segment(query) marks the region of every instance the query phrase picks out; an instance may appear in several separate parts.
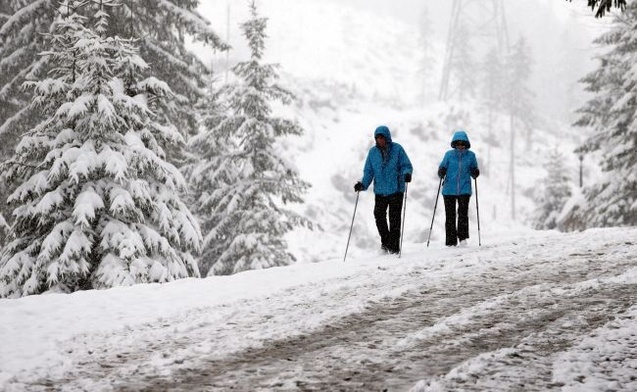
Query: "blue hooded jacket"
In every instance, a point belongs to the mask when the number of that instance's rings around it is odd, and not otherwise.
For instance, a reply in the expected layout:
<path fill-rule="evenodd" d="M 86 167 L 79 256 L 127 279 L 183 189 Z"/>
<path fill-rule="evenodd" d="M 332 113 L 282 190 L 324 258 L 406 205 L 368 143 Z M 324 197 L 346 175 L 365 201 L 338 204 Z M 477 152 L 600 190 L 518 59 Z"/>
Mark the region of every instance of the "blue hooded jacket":
<path fill-rule="evenodd" d="M 446 152 L 442 161 L 438 168 L 446 168 L 446 174 L 442 190 L 443 196 L 472 195 L 471 172 L 474 168 L 479 168 L 475 154 L 470 150 L 470 141 L 465 131 L 461 130 L 454 133 L 451 143 L 452 150 Z M 455 143 L 459 141 L 464 141 L 467 146 L 465 149 L 456 149 Z"/>
<path fill-rule="evenodd" d="M 374 194 L 382 196 L 386 196 L 405 191 L 405 184 L 404 180 L 405 174 L 411 174 L 413 170 L 412 165 L 406 153 L 401 145 L 392 141 L 390 132 L 387 126 L 382 125 L 376 128 L 373 136 L 383 135 L 386 141 L 386 147 L 384 151 L 376 145 L 369 150 L 364 168 L 364 173 L 362 181 L 363 189 L 367 190 L 373 179 L 374 183 Z"/>

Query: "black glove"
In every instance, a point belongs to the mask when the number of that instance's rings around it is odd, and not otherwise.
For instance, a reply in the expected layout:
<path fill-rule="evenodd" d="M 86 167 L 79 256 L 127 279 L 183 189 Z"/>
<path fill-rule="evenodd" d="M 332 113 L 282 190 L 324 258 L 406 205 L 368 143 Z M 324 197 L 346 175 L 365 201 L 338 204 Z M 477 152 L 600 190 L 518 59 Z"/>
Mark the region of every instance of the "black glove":
<path fill-rule="evenodd" d="M 441 180 L 442 179 L 446 176 L 447 171 L 446 168 L 442 167 L 438 169 L 438 176 Z"/>
<path fill-rule="evenodd" d="M 478 168 L 475 168 L 471 169 L 471 176 L 474 180 L 475 179 L 480 175 L 480 172 Z"/>
<path fill-rule="evenodd" d="M 411 174 L 412 173 L 406 173 L 404 177 L 404 181 L 407 183 L 411 182 L 412 177 Z"/>
<path fill-rule="evenodd" d="M 359 192 L 363 190 L 363 185 L 360 181 L 358 182 L 354 185 L 354 188 L 355 192 Z"/>

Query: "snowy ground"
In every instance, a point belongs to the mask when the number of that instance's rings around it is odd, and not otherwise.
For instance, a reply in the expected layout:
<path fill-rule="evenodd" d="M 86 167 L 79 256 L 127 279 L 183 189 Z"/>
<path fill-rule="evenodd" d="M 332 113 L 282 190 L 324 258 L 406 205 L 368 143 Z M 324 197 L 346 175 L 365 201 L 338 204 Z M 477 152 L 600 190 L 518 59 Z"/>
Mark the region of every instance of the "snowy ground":
<path fill-rule="evenodd" d="M 551 232 L 508 233 L 479 247 L 443 248 L 439 245 L 407 244 L 402 258 L 377 255 L 241 273 L 234 276 L 184 280 L 164 285 L 143 285 L 109 290 L 35 296 L 14 300 L 0 299 L 0 389 L 4 391 L 290 391 L 294 390 L 349 391 L 519 391 L 637 391 L 637 228 L 617 228 L 566 234 Z"/>

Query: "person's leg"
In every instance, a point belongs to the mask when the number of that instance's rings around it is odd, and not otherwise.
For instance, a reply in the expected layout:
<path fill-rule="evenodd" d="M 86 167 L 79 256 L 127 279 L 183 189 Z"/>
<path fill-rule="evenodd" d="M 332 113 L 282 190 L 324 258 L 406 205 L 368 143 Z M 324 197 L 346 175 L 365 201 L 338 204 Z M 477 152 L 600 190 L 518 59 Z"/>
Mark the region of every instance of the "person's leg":
<path fill-rule="evenodd" d="M 404 193 L 396 193 L 398 194 L 391 195 L 389 199 L 389 251 L 392 253 L 399 253 L 400 249 L 401 220 Z"/>
<path fill-rule="evenodd" d="M 461 241 L 465 240 L 469 238 L 469 231 L 468 210 L 470 198 L 470 195 L 462 195 L 458 197 L 458 233 L 458 240 Z"/>
<path fill-rule="evenodd" d="M 445 235 L 446 239 L 445 242 L 446 246 L 456 246 L 457 244 L 456 212 L 456 196 L 443 196 L 444 203 L 445 207 L 445 213 L 446 217 L 445 222 Z"/>
<path fill-rule="evenodd" d="M 381 246 L 383 250 L 389 250 L 390 244 L 389 230 L 387 222 L 387 211 L 389 203 L 389 198 L 377 195 L 375 197 L 374 216 L 378 232 L 381 238 Z"/>

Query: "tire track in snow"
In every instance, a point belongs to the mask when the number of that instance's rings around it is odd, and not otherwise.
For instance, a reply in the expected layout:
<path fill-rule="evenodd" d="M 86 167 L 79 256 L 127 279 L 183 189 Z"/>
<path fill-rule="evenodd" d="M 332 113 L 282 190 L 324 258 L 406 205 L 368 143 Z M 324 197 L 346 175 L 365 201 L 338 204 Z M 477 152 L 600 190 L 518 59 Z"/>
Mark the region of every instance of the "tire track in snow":
<path fill-rule="evenodd" d="M 513 273 L 503 274 L 499 271 L 481 273 L 480 278 L 448 279 L 410 291 L 399 298 L 376 301 L 362 312 L 344 318 L 317 331 L 291 339 L 270 342 L 259 348 L 252 348 L 225 360 L 213 359 L 200 364 L 197 369 L 183 369 L 166 378 L 146 382 L 143 391 L 184 391 L 203 386 L 215 390 L 317 390 L 345 391 L 386 390 L 406 390 L 422 379 L 432 379 L 438 383 L 445 382 L 448 390 L 484 390 L 485 378 L 497 379 L 489 374 L 476 374 L 474 378 L 440 379 L 465 361 L 486 354 L 505 352 L 498 360 L 518 369 L 514 380 L 499 380 L 491 386 L 492 390 L 524 389 L 541 391 L 561 387 L 552 383 L 550 356 L 572 345 L 580 336 L 605 324 L 634 303 L 637 286 L 598 282 L 598 278 L 613 277 L 634 266 L 631 260 L 621 258 L 609 264 L 605 252 L 573 254 L 573 259 L 560 270 L 545 268 L 552 260 L 529 264 Z M 121 391 L 137 390 L 136 386 Z"/>
<path fill-rule="evenodd" d="M 520 264 L 508 262 L 466 267 L 477 273 L 450 272 L 438 280 L 431 279 L 444 263 L 419 265 L 407 274 L 387 269 L 384 281 L 371 280 L 367 277 L 348 277 L 319 284 L 313 291 L 301 286 L 279 293 L 275 297 L 300 297 L 285 302 L 271 314 L 266 314 L 248 300 L 241 314 L 224 306 L 204 309 L 181 320 L 159 320 L 159 324 L 125 332 L 116 332 L 102 338 L 88 335 L 85 346 L 93 352 L 80 359 L 73 370 L 61 376 L 53 375 L 23 388 L 32 391 L 59 391 L 84 390 L 88 384 L 93 391 L 170 391 L 207 390 L 214 391 L 407 390 L 419 380 L 445 386 L 443 390 L 483 390 L 485 381 L 489 390 L 511 390 L 525 384 L 525 390 L 546 390 L 560 387 L 551 383 L 551 355 L 572 345 L 578 337 L 604 324 L 635 302 L 635 287 L 603 280 L 621 274 L 635 265 L 630 256 L 613 253 L 613 243 L 591 252 L 583 240 L 571 247 L 581 249 L 566 260 L 558 260 L 549 250 L 561 239 L 550 239 L 545 250 L 532 243 L 527 247 L 484 247 L 471 253 L 461 251 L 447 252 L 450 258 L 464 258 L 474 258 L 486 253 L 490 259 L 510 259 L 512 254 L 531 250 L 524 261 L 519 254 L 512 259 Z M 242 336 L 246 341 L 239 349 L 210 351 L 196 348 L 205 340 L 223 347 L 223 341 Z M 317 310 L 324 313 L 322 326 L 304 325 L 302 319 Z M 490 364 L 489 369 L 463 370 L 477 357 Z M 370 299 L 363 308 L 342 309 L 348 302 L 359 303 L 361 295 Z M 290 322 L 298 325 L 299 335 L 288 338 Z M 105 347 L 122 347 L 119 352 L 106 352 Z M 81 349 L 83 343 L 79 342 L 74 349 Z M 269 330 L 264 341 L 263 329 Z M 219 321 L 230 318 L 230 324 Z"/>

